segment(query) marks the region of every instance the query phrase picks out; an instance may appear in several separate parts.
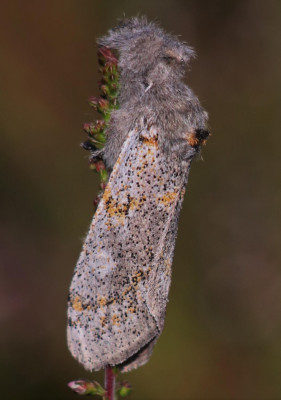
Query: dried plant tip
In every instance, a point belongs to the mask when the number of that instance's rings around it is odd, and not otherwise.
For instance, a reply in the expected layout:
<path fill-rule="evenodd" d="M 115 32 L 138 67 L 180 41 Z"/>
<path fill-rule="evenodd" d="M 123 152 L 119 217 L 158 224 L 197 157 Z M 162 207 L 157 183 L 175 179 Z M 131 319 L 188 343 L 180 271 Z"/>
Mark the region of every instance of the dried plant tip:
<path fill-rule="evenodd" d="M 98 104 L 99 98 L 95 97 L 90 97 L 88 101 L 90 106 L 94 108 L 96 110 L 98 106 Z"/>
<path fill-rule="evenodd" d="M 80 380 L 72 381 L 68 383 L 68 386 L 76 393 L 80 395 L 95 395 L 104 396 L 106 392 L 103 388 L 98 382 L 94 381 L 93 382 L 86 380 L 82 379 Z"/>

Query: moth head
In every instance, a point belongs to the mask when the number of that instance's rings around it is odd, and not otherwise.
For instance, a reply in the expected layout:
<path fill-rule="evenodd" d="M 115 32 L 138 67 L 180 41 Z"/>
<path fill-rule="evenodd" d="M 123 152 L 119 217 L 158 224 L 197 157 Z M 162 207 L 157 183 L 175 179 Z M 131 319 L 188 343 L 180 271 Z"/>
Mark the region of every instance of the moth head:
<path fill-rule="evenodd" d="M 98 44 L 119 51 L 119 57 L 118 66 L 122 74 L 129 76 L 134 76 L 144 80 L 164 81 L 168 79 L 180 77 L 184 74 L 185 69 L 190 59 L 195 56 L 194 51 L 187 45 L 179 41 L 177 37 L 166 33 L 155 22 L 148 22 L 144 16 L 139 18 L 132 18 L 121 21 L 117 27 L 109 31 L 108 35 L 98 40 Z"/>
<path fill-rule="evenodd" d="M 121 20 L 117 26 L 109 31 L 107 35 L 99 39 L 98 40 L 98 44 L 109 48 L 118 50 L 121 52 L 127 50 L 130 46 L 132 42 L 136 39 L 143 33 L 148 30 L 150 24 L 149 24 L 147 20 L 144 16 L 140 18 L 135 18 L 125 19 Z"/>
<path fill-rule="evenodd" d="M 173 42 L 175 43 L 170 44 L 170 46 L 166 46 L 163 50 L 162 54 L 160 55 L 166 64 L 171 66 L 172 68 L 184 70 L 189 63 L 190 59 L 194 57 L 195 57 L 195 53 L 192 48 L 184 44 L 177 42 Z"/>
<path fill-rule="evenodd" d="M 161 47 L 156 65 L 154 66 L 154 70 L 155 79 L 158 73 L 158 79 L 161 80 L 161 76 L 160 71 L 162 74 L 162 80 L 169 79 L 169 80 L 174 79 L 182 78 L 186 70 L 188 65 L 191 58 L 195 57 L 195 53 L 192 48 L 167 35 L 166 37 L 162 47 Z M 152 75 L 153 67 L 149 74 Z"/>

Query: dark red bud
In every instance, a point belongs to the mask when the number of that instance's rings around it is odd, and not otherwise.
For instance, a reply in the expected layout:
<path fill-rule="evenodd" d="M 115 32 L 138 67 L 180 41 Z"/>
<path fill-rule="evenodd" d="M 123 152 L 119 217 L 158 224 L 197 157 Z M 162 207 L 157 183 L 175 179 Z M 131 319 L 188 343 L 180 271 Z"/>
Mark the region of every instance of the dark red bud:
<path fill-rule="evenodd" d="M 99 172 L 101 170 L 105 169 L 105 165 L 102 160 L 100 160 L 96 162 L 95 165 L 96 171 Z"/>
<path fill-rule="evenodd" d="M 109 89 L 107 85 L 101 85 L 100 88 L 103 94 L 108 95 L 109 93 Z"/>
<path fill-rule="evenodd" d="M 95 126 L 96 130 L 103 130 L 105 127 L 105 121 L 103 120 L 96 120 L 96 124 Z"/>
<path fill-rule="evenodd" d="M 104 190 L 105 190 L 106 186 L 106 183 L 104 182 L 103 181 L 100 185 L 101 189 Z"/>
<path fill-rule="evenodd" d="M 92 124 L 90 123 L 84 123 L 83 125 L 83 129 L 86 133 L 90 133 L 91 132 L 91 128 Z"/>
<path fill-rule="evenodd" d="M 109 48 L 101 46 L 98 51 L 99 55 L 101 55 L 106 61 L 110 61 L 116 64 L 117 64 L 118 60 L 117 59 L 114 55 L 110 50 Z"/>
<path fill-rule="evenodd" d="M 89 101 L 89 105 L 95 109 L 97 109 L 98 104 L 99 100 L 99 98 L 95 97 L 91 97 L 90 99 L 89 97 L 88 103 Z"/>
<path fill-rule="evenodd" d="M 109 104 L 109 103 L 106 99 L 100 98 L 99 97 L 98 105 L 101 110 L 104 110 L 108 108 Z"/>

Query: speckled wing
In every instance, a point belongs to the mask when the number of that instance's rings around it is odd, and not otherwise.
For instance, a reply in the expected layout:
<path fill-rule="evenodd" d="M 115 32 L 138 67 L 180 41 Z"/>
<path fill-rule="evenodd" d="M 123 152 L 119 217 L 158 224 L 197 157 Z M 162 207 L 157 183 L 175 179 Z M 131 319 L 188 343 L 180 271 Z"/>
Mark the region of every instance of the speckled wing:
<path fill-rule="evenodd" d="M 157 262 L 155 265 L 155 275 L 154 280 L 155 284 L 148 293 L 149 298 L 148 303 L 159 309 L 158 314 L 160 311 L 160 316 L 158 316 L 159 324 L 159 331 L 158 335 L 135 354 L 119 366 L 120 372 L 128 372 L 145 364 L 149 359 L 152 353 L 154 347 L 160 335 L 163 328 L 165 314 L 166 308 L 166 304 L 171 276 L 171 267 L 173 259 L 174 249 L 178 226 L 178 220 L 184 196 L 186 183 L 187 183 L 188 174 L 186 174 L 186 182 L 183 187 L 179 201 L 177 202 L 175 211 L 165 238 L 164 243 L 164 247 Z M 158 288 L 159 295 L 155 294 L 155 288 Z M 164 303 L 164 308 L 158 307 Z M 162 301 L 158 298 L 162 296 Z M 163 288 L 163 282 L 165 285 Z M 165 291 L 163 290 L 165 286 Z"/>
<path fill-rule="evenodd" d="M 69 323 L 68 330 L 68 343 L 71 353 L 88 370 L 98 370 L 108 365 L 124 364 L 124 370 L 129 370 L 146 362 L 150 355 L 154 344 L 163 327 L 167 300 L 171 277 L 171 267 L 176 236 L 178 215 L 180 210 L 189 168 L 189 162 L 182 163 L 175 155 L 163 153 L 158 145 L 159 132 L 153 127 L 147 128 L 136 128 L 130 131 L 95 214 L 75 270 L 70 289 L 68 312 Z M 126 361 L 139 353 L 139 358 L 127 363 L 126 369 Z"/>

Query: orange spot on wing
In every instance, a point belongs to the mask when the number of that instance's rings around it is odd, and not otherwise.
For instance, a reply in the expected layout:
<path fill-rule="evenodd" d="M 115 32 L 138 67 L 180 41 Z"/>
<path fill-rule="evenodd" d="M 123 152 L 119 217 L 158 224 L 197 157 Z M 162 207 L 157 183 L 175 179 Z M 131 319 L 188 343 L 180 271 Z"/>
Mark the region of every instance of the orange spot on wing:
<path fill-rule="evenodd" d="M 82 303 L 79 296 L 76 296 L 72 304 L 72 306 L 75 311 L 82 312 L 83 310 Z"/>
<path fill-rule="evenodd" d="M 158 138 L 156 137 L 152 137 L 148 138 L 144 137 L 142 141 L 143 141 L 143 143 L 149 146 L 159 147 L 158 146 Z"/>
<path fill-rule="evenodd" d="M 164 261 L 165 269 L 165 274 L 166 276 L 170 276 L 171 272 L 171 269 L 172 265 L 170 260 L 169 259 Z"/>
<path fill-rule="evenodd" d="M 168 193 L 162 196 L 163 197 L 158 198 L 159 203 L 165 206 L 169 206 L 176 198 L 178 194 L 177 192 L 166 192 Z"/>
<path fill-rule="evenodd" d="M 106 324 L 106 316 L 102 316 L 101 318 L 100 316 L 100 322 L 102 327 L 104 327 Z"/>
<path fill-rule="evenodd" d="M 118 326 L 120 326 L 120 319 L 118 315 L 117 314 L 113 314 L 112 317 L 112 324 Z"/>
<path fill-rule="evenodd" d="M 101 308 L 105 306 L 107 303 L 107 301 L 105 297 L 100 296 L 98 300 L 98 303 Z"/>
<path fill-rule="evenodd" d="M 139 207 L 145 200 L 145 196 L 144 196 L 139 200 L 133 197 L 129 198 L 127 202 L 126 203 L 122 203 L 118 202 L 118 199 L 113 198 L 109 186 L 108 189 L 105 191 L 103 199 L 105 206 L 106 211 L 110 218 L 111 218 L 115 217 L 119 223 L 124 224 L 125 220 L 125 216 L 129 213 L 128 212 Z M 109 230 L 111 227 L 111 223 L 108 221 L 106 224 Z"/>
<path fill-rule="evenodd" d="M 125 289 L 122 293 L 122 297 L 125 297 L 127 293 L 128 293 L 132 290 L 132 286 L 129 286 L 129 287 Z"/>

